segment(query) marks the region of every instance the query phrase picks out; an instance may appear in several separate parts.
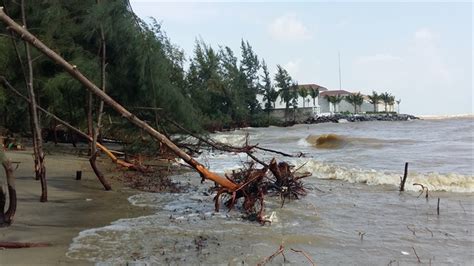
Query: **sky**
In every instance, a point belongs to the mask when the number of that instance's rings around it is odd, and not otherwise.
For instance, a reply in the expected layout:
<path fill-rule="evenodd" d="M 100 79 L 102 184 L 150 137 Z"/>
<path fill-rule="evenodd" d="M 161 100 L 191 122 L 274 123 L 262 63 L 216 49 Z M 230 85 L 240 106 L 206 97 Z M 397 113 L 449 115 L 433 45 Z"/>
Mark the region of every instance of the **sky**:
<path fill-rule="evenodd" d="M 260 59 L 264 58 L 273 76 L 277 65 L 282 65 L 299 84 L 316 83 L 331 90 L 339 88 L 339 54 L 340 58 L 342 89 L 370 95 L 372 91 L 392 93 L 396 98 L 401 100 L 400 112 L 418 115 L 473 114 L 472 62 L 473 58 L 473 2 L 287 2 L 251 2 L 247 1 L 233 2 L 183 2 L 179 1 L 169 2 L 145 0 L 130 0 L 134 12 L 147 22 L 151 16 L 158 21 L 172 42 L 184 50 L 188 58 L 192 57 L 196 39 L 201 39 L 215 48 L 228 45 L 236 54 L 240 54 L 240 43 L 242 39 L 249 42 Z"/>

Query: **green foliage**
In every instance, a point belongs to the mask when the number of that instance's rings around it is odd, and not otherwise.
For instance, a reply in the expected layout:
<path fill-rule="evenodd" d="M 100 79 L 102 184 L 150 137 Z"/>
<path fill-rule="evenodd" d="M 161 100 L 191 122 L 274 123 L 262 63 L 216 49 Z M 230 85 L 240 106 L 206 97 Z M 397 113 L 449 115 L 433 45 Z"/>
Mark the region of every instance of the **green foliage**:
<path fill-rule="evenodd" d="M 316 97 L 320 96 L 319 95 L 319 88 L 310 88 L 309 91 L 309 96 L 312 98 L 313 102 L 313 108 L 316 105 L 315 102 Z"/>
<path fill-rule="evenodd" d="M 276 87 L 279 88 L 279 96 L 281 97 L 281 101 L 285 103 L 285 109 L 289 109 L 292 99 L 294 95 L 291 91 L 292 81 L 291 77 L 287 71 L 279 65 L 277 65 L 277 72 L 275 76 L 275 79 Z"/>
<path fill-rule="evenodd" d="M 265 103 L 265 109 L 268 113 L 271 109 L 274 109 L 274 104 L 278 97 L 278 93 L 275 89 L 271 81 L 271 78 L 269 73 L 268 68 L 264 60 L 262 60 L 262 66 L 263 74 L 262 78 L 263 84 L 260 84 L 260 92 L 263 96 L 263 100 Z"/>
<path fill-rule="evenodd" d="M 354 106 L 354 114 L 357 113 L 357 106 L 359 106 L 359 107 L 363 104 L 363 100 L 364 100 L 362 95 L 359 91 L 358 93 L 353 93 L 349 95 L 344 98 L 346 101 Z"/>
<path fill-rule="evenodd" d="M 368 95 L 369 101 L 374 107 L 374 112 L 377 112 L 377 106 L 381 99 L 381 97 L 377 92 L 373 91 L 372 90 L 372 95 Z"/>
<path fill-rule="evenodd" d="M 72 64 L 97 85 L 101 85 L 101 58 L 105 54 L 106 68 L 105 83 L 106 91 L 110 96 L 145 120 L 157 126 L 173 129 L 162 117 L 171 119 L 192 130 L 199 131 L 203 128 L 218 129 L 275 123 L 268 117 L 279 95 L 285 101 L 287 109 L 295 107 L 298 95 L 297 87 L 286 70 L 279 66 L 274 86 L 265 62 L 259 58 L 248 41 L 241 40 L 240 60 L 228 46 L 215 49 L 201 40 L 197 41 L 191 58 L 186 58 L 182 49 L 174 45 L 156 21 L 147 24 L 138 18 L 131 10 L 127 1 L 95 1 L 91 0 L 75 1 L 45 0 L 46 1 L 28 1 L 26 10 L 28 27 L 33 34 Z M 78 127 L 86 128 L 88 90 L 36 49 L 32 49 L 35 90 L 40 105 Z M 12 41 L 2 36 L 10 34 L 0 26 L 0 75 L 4 75 L 20 92 L 26 92 L 23 67 L 18 59 Z M 26 132 L 28 127 L 28 112 L 25 103 L 1 88 L 0 93 L 0 124 L 16 132 Z M 115 133 L 123 132 L 124 138 L 132 142 L 126 127 L 132 128 L 106 106 L 104 111 L 110 116 L 103 128 L 109 129 L 109 134 L 118 137 Z M 3 4 L 11 17 L 17 21 L 21 20 L 19 6 L 15 0 L 4 0 Z M 18 40 L 17 45 L 21 60 L 25 61 L 24 44 Z M 258 93 L 263 94 L 265 114 L 257 100 Z M 49 118 L 42 115 L 42 125 L 50 124 Z M 189 60 L 189 68 L 184 70 L 185 60 Z M 106 42 L 106 49 L 102 50 L 102 40 Z M 99 100 L 95 98 L 93 104 L 98 105 Z"/>
<path fill-rule="evenodd" d="M 385 109 L 385 112 L 388 112 L 388 105 L 393 106 L 395 102 L 395 97 L 390 94 L 391 93 L 385 92 L 380 95 L 380 99 L 383 101 Z"/>
<path fill-rule="evenodd" d="M 337 110 L 337 108 L 338 104 L 345 98 L 341 95 L 325 95 L 325 99 L 331 104 L 333 104 L 334 112 L 338 111 Z"/>

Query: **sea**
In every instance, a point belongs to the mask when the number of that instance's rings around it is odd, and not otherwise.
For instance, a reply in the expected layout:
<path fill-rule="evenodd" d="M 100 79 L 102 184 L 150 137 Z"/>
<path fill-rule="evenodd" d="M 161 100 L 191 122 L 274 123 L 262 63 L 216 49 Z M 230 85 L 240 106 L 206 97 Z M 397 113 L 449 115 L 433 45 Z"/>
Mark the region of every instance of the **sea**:
<path fill-rule="evenodd" d="M 254 265 L 266 263 L 270 265 L 406 265 L 474 265 L 474 192 L 473 159 L 474 117 L 470 115 L 459 116 L 425 117 L 419 120 L 386 122 L 382 121 L 345 123 L 303 124 L 287 127 L 247 128 L 230 132 L 215 133 L 210 136 L 214 140 L 239 146 L 246 142 L 302 157 L 286 157 L 276 153 L 260 151 L 254 155 L 266 161 L 275 158 L 279 161 L 287 161 L 299 172 L 312 172 L 304 181 L 309 194 L 299 199 L 283 202 L 277 197 L 265 197 L 266 214 L 271 223 L 262 226 L 243 217 L 240 207 L 230 210 L 223 207 L 215 213 L 212 190 L 214 183 L 207 181 L 201 184 L 199 175 L 193 172 L 173 176 L 173 181 L 190 186 L 184 193 L 140 193 L 129 198 L 130 205 L 150 207 L 153 211 L 151 215 L 114 221 L 108 226 L 81 231 L 72 241 L 67 256 L 76 259 L 84 259 L 99 265 L 163 265 Z M 224 174 L 241 167 L 251 160 L 246 154 L 205 151 L 196 158 L 213 171 Z M 408 161 L 408 170 L 405 192 L 399 192 L 400 181 Z"/>

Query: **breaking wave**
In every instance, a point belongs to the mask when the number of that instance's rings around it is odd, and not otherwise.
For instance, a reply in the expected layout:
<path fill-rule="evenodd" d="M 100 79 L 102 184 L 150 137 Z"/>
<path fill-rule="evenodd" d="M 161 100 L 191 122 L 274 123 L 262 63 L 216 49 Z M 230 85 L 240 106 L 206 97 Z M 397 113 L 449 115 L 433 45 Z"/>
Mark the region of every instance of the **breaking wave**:
<path fill-rule="evenodd" d="M 353 168 L 348 168 L 329 164 L 313 160 L 307 161 L 300 160 L 295 162 L 296 168 L 301 167 L 298 171 L 311 172 L 314 177 L 322 179 L 332 179 L 341 180 L 352 183 L 364 183 L 370 185 L 388 185 L 399 186 L 400 183 L 401 173 L 386 172 L 382 172 L 374 170 L 368 170 Z M 443 174 L 434 172 L 430 173 L 408 172 L 408 179 L 404 189 L 411 191 L 419 191 L 420 187 L 412 185 L 415 183 L 423 184 L 431 191 L 445 191 L 461 193 L 474 193 L 474 177 L 472 176 L 457 174 Z"/>
<path fill-rule="evenodd" d="M 339 149 L 343 148 L 347 146 L 362 146 L 370 148 L 380 148 L 388 144 L 410 144 L 415 141 L 403 139 L 381 139 L 373 138 L 353 137 L 334 134 L 324 134 L 322 135 L 310 135 L 303 140 L 300 140 L 299 144 L 305 146 L 304 142 L 308 143 L 311 146 L 315 147 L 319 149 Z"/>

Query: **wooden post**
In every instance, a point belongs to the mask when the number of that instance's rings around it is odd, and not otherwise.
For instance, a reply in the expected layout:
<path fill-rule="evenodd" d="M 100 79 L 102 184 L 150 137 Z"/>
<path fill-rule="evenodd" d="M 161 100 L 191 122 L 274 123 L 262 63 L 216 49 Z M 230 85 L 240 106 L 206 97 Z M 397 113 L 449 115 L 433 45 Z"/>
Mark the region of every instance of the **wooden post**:
<path fill-rule="evenodd" d="M 82 171 L 76 171 L 76 180 L 81 180 L 82 175 Z"/>
<path fill-rule="evenodd" d="M 407 179 L 408 171 L 408 162 L 406 162 L 405 165 L 404 175 L 402 180 L 401 181 L 400 188 L 400 192 L 404 191 L 406 179 Z"/>
<path fill-rule="evenodd" d="M 437 214 L 439 217 L 440 210 L 439 212 L 440 199 L 438 196 L 437 207 Z"/>

